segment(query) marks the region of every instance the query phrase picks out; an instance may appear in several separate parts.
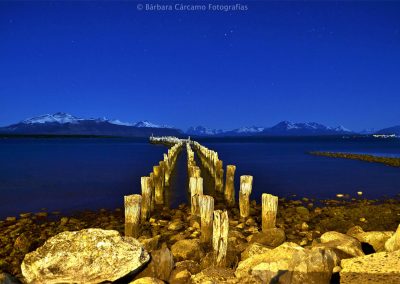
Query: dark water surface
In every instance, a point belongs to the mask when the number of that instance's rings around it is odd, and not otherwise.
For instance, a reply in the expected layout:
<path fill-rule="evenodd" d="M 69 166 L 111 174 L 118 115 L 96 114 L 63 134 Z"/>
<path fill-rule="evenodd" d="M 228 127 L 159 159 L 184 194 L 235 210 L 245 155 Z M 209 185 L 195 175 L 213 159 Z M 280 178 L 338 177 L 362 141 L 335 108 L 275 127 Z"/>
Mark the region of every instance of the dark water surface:
<path fill-rule="evenodd" d="M 149 144 L 144 140 L 140 141 L 131 139 L 56 139 L 0 139 L 0 218 L 16 215 L 22 212 L 36 212 L 44 208 L 69 213 L 77 210 L 122 207 L 124 194 L 140 193 L 140 177 L 148 175 L 161 158 L 167 147 Z M 206 146 L 218 151 L 220 159 L 224 160 L 224 165 L 233 164 L 237 165 L 236 180 L 236 190 L 238 190 L 239 175 L 249 174 L 254 176 L 254 181 L 252 198 L 258 199 L 262 193 L 266 192 L 281 196 L 296 194 L 301 197 L 332 198 L 338 193 L 348 193 L 354 196 L 357 191 L 363 191 L 366 198 L 379 198 L 385 195 L 394 196 L 400 192 L 400 169 L 373 163 L 308 155 L 307 151 L 327 151 L 365 153 L 400 156 L 400 140 L 320 139 L 263 139 L 256 141 L 241 141 L 227 140 L 201 142 Z M 172 178 L 171 190 L 167 196 L 173 207 L 187 200 L 186 181 L 186 154 L 184 149 L 177 161 L 177 171 Z"/>

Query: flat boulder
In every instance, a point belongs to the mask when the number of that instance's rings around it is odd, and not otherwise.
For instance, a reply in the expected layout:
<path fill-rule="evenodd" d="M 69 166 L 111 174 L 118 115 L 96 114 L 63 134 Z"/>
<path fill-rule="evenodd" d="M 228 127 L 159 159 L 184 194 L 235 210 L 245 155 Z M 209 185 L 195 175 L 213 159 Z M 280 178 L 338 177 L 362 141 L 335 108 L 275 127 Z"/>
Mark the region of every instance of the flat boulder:
<path fill-rule="evenodd" d="M 325 249 L 313 248 L 296 252 L 292 257 L 288 263 L 288 271 L 278 278 L 280 283 L 303 284 L 301 283 L 316 284 L 328 284 L 330 283 L 333 270 L 340 262 L 338 258 L 333 250 Z"/>
<path fill-rule="evenodd" d="M 255 279 L 255 281 L 260 281 L 263 283 L 268 283 L 279 274 L 279 271 L 287 270 L 289 265 L 289 261 L 293 256 L 296 253 L 304 250 L 304 248 L 294 243 L 286 242 L 281 245 L 264 253 L 260 254 L 256 254 L 240 262 L 235 272 L 236 277 L 240 279 L 245 282 L 251 279 Z"/>
<path fill-rule="evenodd" d="M 159 279 L 151 277 L 144 277 L 135 280 L 129 283 L 130 284 L 164 284 L 165 282 Z"/>
<path fill-rule="evenodd" d="M 106 281 L 114 281 L 136 270 L 149 261 L 149 255 L 142 245 L 136 239 L 128 237 L 122 238 L 118 232 L 113 230 L 91 229 L 86 229 L 79 231 L 66 231 L 52 237 L 45 242 L 43 246 L 39 247 L 36 251 L 26 254 L 21 266 L 22 273 L 27 283 L 98 283 Z"/>
<path fill-rule="evenodd" d="M 312 245 L 316 247 L 328 248 L 333 249 L 337 254 L 340 259 L 365 255 L 363 251 L 362 252 L 361 244 L 358 240 L 345 234 L 340 233 L 335 231 L 330 231 L 325 233 L 320 237 L 321 243 Z"/>
<path fill-rule="evenodd" d="M 360 226 L 356 226 L 349 229 L 346 234 L 356 239 L 362 243 L 366 243 L 372 246 L 376 252 L 384 251 L 385 249 L 385 244 L 387 240 L 393 236 L 394 232 L 392 231 L 373 231 L 365 232 Z"/>
<path fill-rule="evenodd" d="M 373 284 L 377 283 L 394 284 L 400 283 L 400 250 L 392 252 L 381 252 L 353 258 L 341 260 L 340 283 L 354 283 Z"/>

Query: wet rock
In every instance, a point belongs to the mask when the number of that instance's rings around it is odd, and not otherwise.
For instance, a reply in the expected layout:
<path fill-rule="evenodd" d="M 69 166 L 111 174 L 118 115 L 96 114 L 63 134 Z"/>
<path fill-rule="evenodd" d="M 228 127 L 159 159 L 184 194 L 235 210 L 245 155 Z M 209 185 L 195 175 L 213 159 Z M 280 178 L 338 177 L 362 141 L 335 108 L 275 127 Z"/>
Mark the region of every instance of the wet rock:
<path fill-rule="evenodd" d="M 144 278 L 137 279 L 129 283 L 130 284 L 164 284 L 165 282 L 159 279 L 151 277 L 142 277 Z"/>
<path fill-rule="evenodd" d="M 285 233 L 283 229 L 277 228 L 272 228 L 260 233 L 254 234 L 250 240 L 250 242 L 255 242 L 264 245 L 272 247 L 276 247 L 282 244 L 286 239 Z"/>
<path fill-rule="evenodd" d="M 162 236 L 158 235 L 157 236 L 150 238 L 140 238 L 138 239 L 140 242 L 144 247 L 147 251 L 152 251 L 157 249 L 158 247 L 159 241 L 161 237 Z"/>
<path fill-rule="evenodd" d="M 154 251 L 150 253 L 151 257 L 150 261 L 144 270 L 139 273 L 136 277 L 138 279 L 144 277 L 151 277 L 163 280 L 164 281 L 168 281 L 172 270 L 173 270 L 174 266 L 173 256 L 171 252 L 168 248 L 162 248 L 162 249 Z"/>
<path fill-rule="evenodd" d="M 178 220 L 171 222 L 168 227 L 168 230 L 175 231 L 181 230 L 183 228 L 183 224 L 182 221 Z"/>
<path fill-rule="evenodd" d="M 390 252 L 400 250 L 400 225 L 399 225 L 396 231 L 393 236 L 388 239 L 385 244 L 385 249 Z"/>
<path fill-rule="evenodd" d="M 334 249 L 340 259 L 359 256 L 365 255 L 364 254 L 361 247 L 361 243 L 356 239 L 347 235 L 335 231 L 331 231 L 323 234 L 320 239 L 322 244 L 313 245 L 316 247 L 322 247 Z"/>
<path fill-rule="evenodd" d="M 170 284 L 184 284 L 189 283 L 191 278 L 191 274 L 189 270 L 185 269 L 183 270 L 177 270 L 172 273 L 170 278 L 169 281 Z"/>
<path fill-rule="evenodd" d="M 367 243 L 371 245 L 377 253 L 378 252 L 383 251 L 385 248 L 385 244 L 388 239 L 393 236 L 394 232 L 390 231 L 376 231 L 364 232 L 362 228 L 358 226 L 357 226 L 350 228 L 346 234 L 358 240 L 363 243 Z"/>
<path fill-rule="evenodd" d="M 195 284 L 206 283 L 239 283 L 237 278 L 236 280 L 234 273 L 235 272 L 231 269 L 225 268 L 218 268 L 210 267 L 206 269 L 197 274 L 191 276 L 191 283 Z"/>
<path fill-rule="evenodd" d="M 308 216 L 309 214 L 309 209 L 307 209 L 307 208 L 303 206 L 298 206 L 300 207 L 296 207 L 296 212 L 301 215 L 304 216 Z"/>
<path fill-rule="evenodd" d="M 262 254 L 270 251 L 272 249 L 258 243 L 251 243 L 241 254 L 241 260 L 244 260 L 255 255 Z"/>
<path fill-rule="evenodd" d="M 22 273 L 28 283 L 97 283 L 105 281 L 114 281 L 136 270 L 149 260 L 149 256 L 140 243 L 135 238 L 122 238 L 117 231 L 97 229 L 85 229 L 85 230 L 70 232 L 63 232 L 49 239 L 40 247 L 37 250 L 26 255 L 21 266 Z"/>
<path fill-rule="evenodd" d="M 236 277 L 241 279 L 242 281 L 246 281 L 246 279 L 252 279 L 252 281 L 255 279 L 264 283 L 269 283 L 273 278 L 277 276 L 280 270 L 288 270 L 289 261 L 295 253 L 299 251 L 303 251 L 305 249 L 300 246 L 294 243 L 284 243 L 278 247 L 262 254 L 258 254 L 248 258 L 240 262 L 235 272 Z"/>
<path fill-rule="evenodd" d="M 31 238 L 26 234 L 28 233 L 23 233 L 17 237 L 14 243 L 14 249 L 15 249 L 23 253 L 27 253 L 32 245 L 32 238 Z"/>
<path fill-rule="evenodd" d="M 181 240 L 172 245 L 171 250 L 175 260 L 177 261 L 186 260 L 193 260 L 198 261 L 200 258 L 200 243 L 198 239 L 189 239 L 185 240 Z"/>
<path fill-rule="evenodd" d="M 341 260 L 341 265 L 342 269 L 340 272 L 340 283 L 356 283 L 371 284 L 380 283 L 391 284 L 400 283 L 400 250 L 392 252 L 381 252 L 359 257 Z"/>

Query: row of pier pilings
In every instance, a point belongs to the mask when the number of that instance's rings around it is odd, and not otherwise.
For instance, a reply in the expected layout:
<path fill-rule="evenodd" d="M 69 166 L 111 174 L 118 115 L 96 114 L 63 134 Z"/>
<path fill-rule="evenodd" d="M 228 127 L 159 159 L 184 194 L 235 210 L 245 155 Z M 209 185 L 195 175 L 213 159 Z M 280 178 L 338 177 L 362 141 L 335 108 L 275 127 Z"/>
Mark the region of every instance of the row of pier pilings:
<path fill-rule="evenodd" d="M 169 185 L 171 173 L 174 169 L 178 155 L 182 147 L 183 143 L 181 140 L 174 137 L 155 137 L 157 142 L 169 145 L 172 145 L 163 156 L 163 160 L 160 161 L 158 165 L 153 166 L 153 171 L 147 176 L 141 177 L 141 194 L 135 194 L 124 196 L 125 218 L 125 236 L 138 237 L 140 232 L 140 224 L 145 222 L 148 220 L 156 205 L 164 205 L 165 201 L 165 190 Z M 153 143 L 156 141 L 149 140 Z"/>
<path fill-rule="evenodd" d="M 214 252 L 214 266 L 225 266 L 228 244 L 229 221 L 228 210 L 237 206 L 235 195 L 235 185 L 234 185 L 236 166 L 227 164 L 225 178 L 225 187 L 223 178 L 224 176 L 223 161 L 219 159 L 218 153 L 194 141 L 172 137 L 151 137 L 149 142 L 166 144 L 172 146 L 158 166 L 154 166 L 150 176 L 141 178 L 142 195 L 137 194 L 125 196 L 125 235 L 135 237 L 139 236 L 140 223 L 146 221 L 154 209 L 154 205 L 161 205 L 165 202 L 162 198 L 164 187 L 169 181 L 169 177 L 174 167 L 179 152 L 185 143 L 187 155 L 188 185 L 191 207 L 191 220 L 200 223 L 200 241 L 204 247 L 210 247 Z M 262 231 L 275 228 L 278 205 L 278 197 L 270 194 L 262 193 Z M 253 176 L 243 174 L 240 178 L 240 186 L 238 204 L 241 219 L 247 219 L 250 214 L 250 199 L 253 183 Z M 214 204 L 217 196 L 203 194 L 203 179 L 202 175 L 207 174 L 196 164 L 195 153 L 196 151 L 202 167 L 211 177 L 214 183 L 216 195 L 223 196 L 224 210 L 214 210 Z"/>

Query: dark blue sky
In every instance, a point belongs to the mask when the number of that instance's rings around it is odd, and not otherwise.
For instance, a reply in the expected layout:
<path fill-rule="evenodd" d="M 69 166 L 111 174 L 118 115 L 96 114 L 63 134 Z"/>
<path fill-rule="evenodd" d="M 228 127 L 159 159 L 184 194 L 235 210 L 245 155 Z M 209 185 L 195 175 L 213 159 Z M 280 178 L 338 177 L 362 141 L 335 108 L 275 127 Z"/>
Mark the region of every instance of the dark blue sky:
<path fill-rule="evenodd" d="M 136 7 L 139 2 L 7 2 L 1 1 L 0 7 L 0 125 L 6 125 L 36 115 L 61 111 L 84 117 L 104 116 L 125 121 L 148 120 L 184 128 L 198 124 L 219 128 L 232 128 L 251 125 L 270 126 L 282 120 L 315 121 L 334 126 L 341 124 L 351 129 L 378 128 L 400 124 L 400 2 L 276 2 L 247 2 L 248 11 L 242 12 L 160 12 L 138 11 Z"/>

